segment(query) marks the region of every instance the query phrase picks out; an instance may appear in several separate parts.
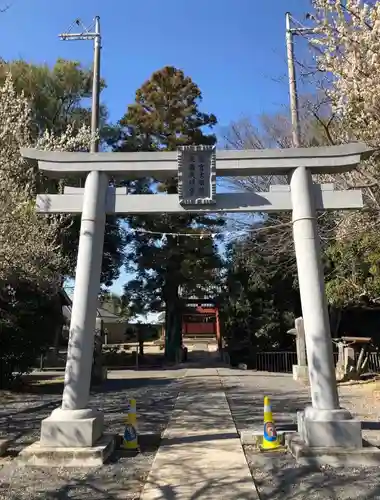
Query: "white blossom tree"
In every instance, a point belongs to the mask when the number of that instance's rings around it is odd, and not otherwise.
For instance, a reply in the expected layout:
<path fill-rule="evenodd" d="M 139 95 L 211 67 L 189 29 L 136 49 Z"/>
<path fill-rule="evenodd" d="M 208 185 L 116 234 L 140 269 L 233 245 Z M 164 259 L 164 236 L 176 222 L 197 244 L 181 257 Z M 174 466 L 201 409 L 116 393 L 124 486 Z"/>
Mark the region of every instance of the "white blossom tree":
<path fill-rule="evenodd" d="M 336 142 L 341 143 L 352 141 L 361 141 L 378 150 L 380 145 L 380 1 L 364 2 L 360 0 L 333 1 L 329 0 L 313 0 L 314 9 L 315 34 L 310 43 L 317 48 L 317 58 L 319 69 L 331 75 L 330 86 L 328 90 L 332 108 L 339 123 L 339 127 L 335 127 L 334 131 Z M 380 210 L 379 172 L 378 155 L 375 155 L 358 169 L 340 178 L 338 182 L 346 188 L 365 187 L 367 205 L 377 217 Z"/>
<path fill-rule="evenodd" d="M 318 91 L 316 96 L 305 100 L 305 96 L 300 96 L 300 109 L 303 145 L 330 144 L 341 144 L 353 141 L 363 141 L 378 151 L 380 144 L 380 1 L 340 0 L 313 0 L 314 11 L 310 17 L 315 29 L 309 39 L 315 59 L 309 66 Z M 329 255 L 334 263 L 331 273 L 327 275 L 329 297 L 333 302 L 337 300 L 341 303 L 366 293 L 373 299 L 380 295 L 380 271 L 374 263 L 377 258 L 377 249 L 380 245 L 379 225 L 380 219 L 380 166 L 378 153 L 350 173 L 331 176 L 317 176 L 316 182 L 333 182 L 340 189 L 363 188 L 365 200 L 365 210 L 361 211 L 324 214 L 321 221 L 321 235 L 325 248 L 330 247 Z M 229 131 L 226 142 L 234 147 L 273 147 L 273 139 L 277 147 L 288 147 L 292 146 L 289 122 L 274 117 L 273 124 L 269 129 L 270 142 L 261 140 L 268 134 L 267 122 L 261 128 L 264 133 L 258 134 L 250 124 L 234 124 Z M 273 223 L 271 246 L 269 250 L 272 254 L 285 252 L 291 243 L 291 230 L 279 226 L 281 238 L 277 235 L 276 227 Z M 269 183 L 282 181 L 268 177 L 237 181 L 240 188 L 258 191 Z M 353 265 L 347 265 L 355 251 L 360 256 Z M 317 75 L 312 69 L 316 67 L 321 71 Z M 298 68 L 301 74 L 302 68 L 299 63 Z"/>
<path fill-rule="evenodd" d="M 24 97 L 16 94 L 10 75 L 0 90 L 0 279 L 9 280 L 12 275 L 25 277 L 35 280 L 54 279 L 62 264 L 60 252 L 55 243 L 58 220 L 51 217 L 43 217 L 36 214 L 34 204 L 37 187 L 43 183 L 43 177 L 31 164 L 23 160 L 20 155 L 20 148 L 34 146 L 41 149 L 74 151 L 87 149 L 91 138 L 89 130 L 83 127 L 78 134 L 73 135 L 69 126 L 65 133 L 58 137 L 48 131 L 39 139 L 37 144 L 32 144 L 30 130 L 32 126 L 28 102 Z"/>
<path fill-rule="evenodd" d="M 319 69 L 330 78 L 326 92 L 331 104 L 331 111 L 334 118 L 333 140 L 336 144 L 354 141 L 364 142 L 375 149 L 375 154 L 353 171 L 327 180 L 332 181 L 339 187 L 347 189 L 363 188 L 365 201 L 365 210 L 342 214 L 337 221 L 335 235 L 338 242 L 329 249 L 335 264 L 328 287 L 332 299 L 341 304 L 363 294 L 373 298 L 380 298 L 380 274 L 377 263 L 380 238 L 378 227 L 380 220 L 380 166 L 378 153 L 380 140 L 380 1 L 374 0 L 365 2 L 361 0 L 313 0 L 314 12 L 312 17 L 314 24 L 314 32 L 310 40 L 311 44 L 316 50 L 316 59 Z"/>
<path fill-rule="evenodd" d="M 41 149 L 77 151 L 87 149 L 92 137 L 88 129 L 82 128 L 75 135 L 70 127 L 60 136 L 56 136 L 48 131 L 34 145 L 31 140 L 32 119 L 27 99 L 15 91 L 10 74 L 0 89 L 0 337 L 1 351 L 0 358 L 1 370 L 0 385 L 6 382 L 15 366 L 21 369 L 28 366 L 39 346 L 48 332 L 40 330 L 46 330 L 54 324 L 52 313 L 56 313 L 53 306 L 60 285 L 65 261 L 57 242 L 58 232 L 63 222 L 57 217 L 38 216 L 35 209 L 35 196 L 38 188 L 44 184 L 45 180 L 35 167 L 21 158 L 20 147 L 37 147 Z M 49 314 L 52 321 L 46 324 Z"/>

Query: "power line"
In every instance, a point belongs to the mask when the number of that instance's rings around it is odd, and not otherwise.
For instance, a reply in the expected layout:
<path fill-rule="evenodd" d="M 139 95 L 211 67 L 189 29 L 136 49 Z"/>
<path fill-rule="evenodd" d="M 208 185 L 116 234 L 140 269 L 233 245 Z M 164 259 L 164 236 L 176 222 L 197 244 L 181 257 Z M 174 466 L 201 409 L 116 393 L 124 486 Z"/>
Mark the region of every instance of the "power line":
<path fill-rule="evenodd" d="M 127 229 L 127 232 L 134 234 L 145 234 L 154 236 L 162 236 L 163 238 L 167 236 L 182 237 L 190 237 L 202 239 L 208 237 L 214 239 L 222 235 L 226 235 L 230 236 L 234 235 L 238 235 L 242 236 L 246 234 L 249 234 L 276 229 L 283 227 L 288 227 L 292 225 L 292 221 L 287 223 L 282 223 L 270 226 L 264 226 L 251 229 L 245 229 L 238 231 L 214 231 L 212 232 L 202 231 L 198 233 L 190 233 L 163 231 L 152 231 L 141 229 Z"/>

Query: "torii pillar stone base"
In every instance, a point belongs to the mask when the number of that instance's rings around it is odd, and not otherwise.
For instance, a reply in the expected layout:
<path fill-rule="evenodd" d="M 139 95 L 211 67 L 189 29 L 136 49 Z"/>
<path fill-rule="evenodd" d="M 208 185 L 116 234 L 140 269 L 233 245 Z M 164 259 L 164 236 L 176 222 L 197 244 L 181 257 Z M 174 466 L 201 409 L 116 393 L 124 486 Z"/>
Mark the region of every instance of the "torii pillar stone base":
<path fill-rule="evenodd" d="M 332 448 L 353 448 L 357 449 L 362 448 L 363 444 L 360 421 L 352 418 L 350 412 L 344 409 L 328 410 L 317 410 L 310 406 L 303 411 L 297 413 L 297 420 L 298 432 L 301 438 L 308 447 L 313 448 L 319 448 L 323 447 Z"/>
<path fill-rule="evenodd" d="M 41 422 L 41 433 L 40 442 L 43 447 L 91 447 L 100 439 L 103 434 L 104 424 L 104 418 L 102 413 L 98 411 L 90 409 L 76 410 L 64 410 L 57 408 L 50 416 Z"/>

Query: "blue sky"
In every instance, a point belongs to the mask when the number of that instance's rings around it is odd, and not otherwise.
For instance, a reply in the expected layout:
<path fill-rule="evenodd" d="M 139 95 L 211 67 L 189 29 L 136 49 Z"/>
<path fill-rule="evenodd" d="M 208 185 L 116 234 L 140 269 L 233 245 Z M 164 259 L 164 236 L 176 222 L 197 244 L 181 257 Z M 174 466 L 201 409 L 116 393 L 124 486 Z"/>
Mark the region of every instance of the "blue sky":
<path fill-rule="evenodd" d="M 128 104 L 133 101 L 136 89 L 156 70 L 166 65 L 173 65 L 182 69 L 199 85 L 203 94 L 202 110 L 216 114 L 220 128 L 244 116 L 254 119 L 261 114 L 275 112 L 288 104 L 288 91 L 286 79 L 286 62 L 284 17 L 286 9 L 301 21 L 310 7 L 310 0 L 111 0 L 107 3 L 103 0 L 0 0 L 0 6 L 10 5 L 9 9 L 0 15 L 0 56 L 7 60 L 21 58 L 31 62 L 53 64 L 58 57 L 78 60 L 90 66 L 92 59 L 92 42 L 61 42 L 57 34 L 66 30 L 75 18 L 80 18 L 88 25 L 96 14 L 100 16 L 103 37 L 102 74 L 108 86 L 102 98 L 109 108 L 111 121 L 117 121 L 124 113 Z M 125 279 L 124 275 L 114 288 L 117 292 Z"/>
<path fill-rule="evenodd" d="M 21 58 L 35 62 L 53 63 L 59 57 L 76 59 L 90 65 L 92 58 L 91 42 L 63 42 L 58 39 L 57 34 L 65 30 L 76 17 L 88 23 L 96 14 L 101 17 L 103 40 L 102 63 L 102 75 L 109 85 L 102 99 L 107 103 L 113 122 L 120 118 L 129 102 L 133 100 L 135 91 L 154 71 L 165 65 L 172 65 L 182 68 L 200 87 L 204 95 L 203 108 L 217 115 L 219 122 L 223 125 L 246 114 L 255 115 L 277 109 L 288 100 L 286 82 L 280 83 L 273 81 L 286 75 L 284 36 L 284 14 L 287 9 L 301 19 L 309 7 L 309 0 L 111 0 L 107 3 L 103 0 L 0 0 L 0 5 L 11 5 L 7 12 L 0 15 L 0 55 L 6 59 Z"/>

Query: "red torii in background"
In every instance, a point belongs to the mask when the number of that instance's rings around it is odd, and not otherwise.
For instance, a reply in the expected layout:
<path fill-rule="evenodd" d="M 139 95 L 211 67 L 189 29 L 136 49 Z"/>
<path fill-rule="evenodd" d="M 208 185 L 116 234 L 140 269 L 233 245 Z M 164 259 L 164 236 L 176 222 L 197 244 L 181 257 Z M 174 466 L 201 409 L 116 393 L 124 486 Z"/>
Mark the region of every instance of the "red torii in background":
<path fill-rule="evenodd" d="M 219 311 L 218 307 L 207 307 L 197 306 L 194 312 L 184 312 L 182 320 L 182 333 L 184 340 L 188 337 L 200 337 L 215 336 L 220 349 L 221 339 L 220 328 Z M 211 317 L 212 321 L 203 321 Z M 198 319 L 198 322 L 193 320 Z"/>

